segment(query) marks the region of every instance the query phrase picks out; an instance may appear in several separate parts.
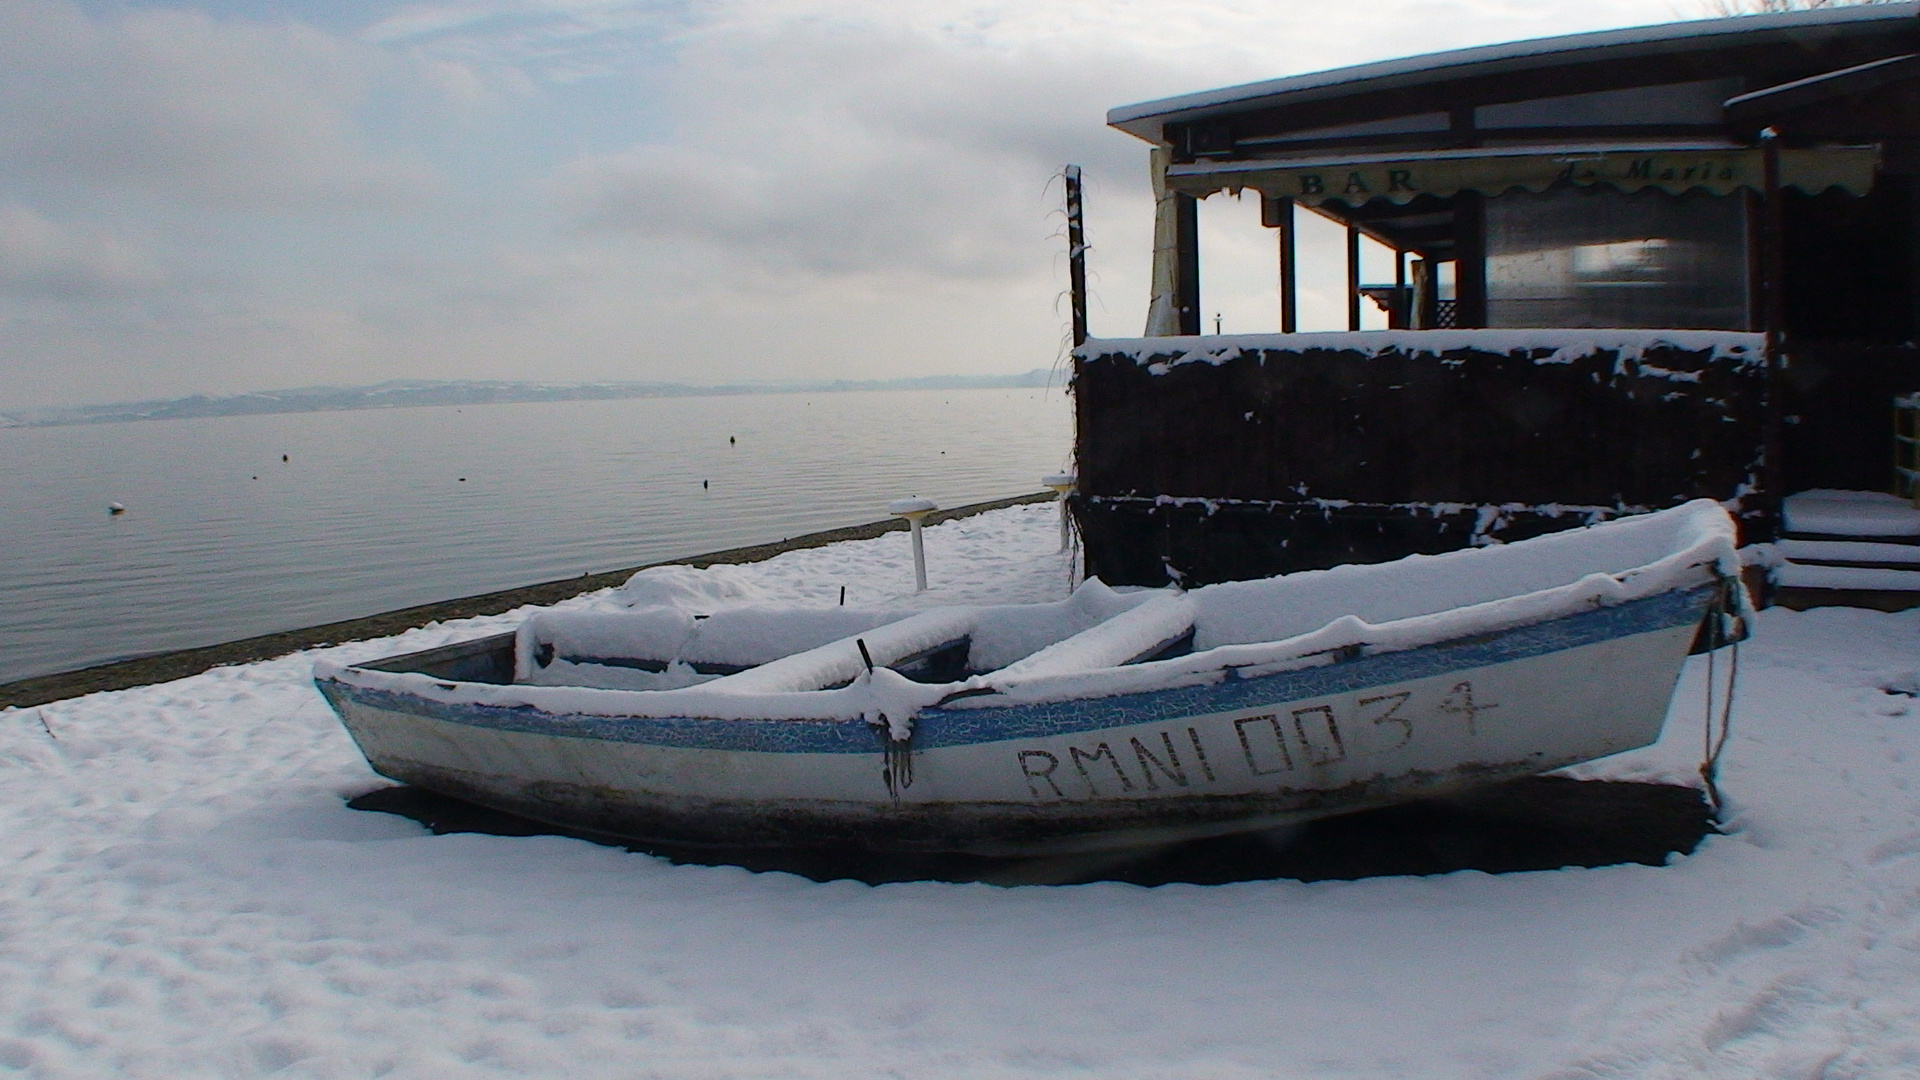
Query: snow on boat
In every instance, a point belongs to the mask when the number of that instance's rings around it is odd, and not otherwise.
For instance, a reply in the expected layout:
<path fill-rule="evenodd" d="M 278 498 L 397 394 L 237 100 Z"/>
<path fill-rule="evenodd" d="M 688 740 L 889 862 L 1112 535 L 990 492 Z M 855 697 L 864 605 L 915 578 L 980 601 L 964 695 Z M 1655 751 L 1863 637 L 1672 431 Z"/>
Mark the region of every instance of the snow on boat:
<path fill-rule="evenodd" d="M 1749 608 L 1738 578 L 1734 524 L 1716 503 L 1702 502 L 1504 545 L 1198 588 L 1117 592 L 1092 579 L 1060 603 L 915 611 L 727 606 L 701 615 L 668 604 L 611 612 L 539 612 L 511 633 L 360 665 L 316 664 L 315 679 L 375 770 L 393 779 L 550 823 L 645 842 L 724 846 L 851 846 L 871 849 L 1011 853 L 1126 846 L 1259 828 L 1534 774 L 1645 745 L 1657 739 L 1686 656 L 1741 637 Z"/>

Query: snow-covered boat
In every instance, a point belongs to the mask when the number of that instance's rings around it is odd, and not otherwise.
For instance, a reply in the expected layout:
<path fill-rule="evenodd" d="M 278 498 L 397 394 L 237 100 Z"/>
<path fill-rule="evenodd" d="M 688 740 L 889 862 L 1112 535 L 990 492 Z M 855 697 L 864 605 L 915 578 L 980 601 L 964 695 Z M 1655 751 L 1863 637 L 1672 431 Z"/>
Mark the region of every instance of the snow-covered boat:
<path fill-rule="evenodd" d="M 1118 592 L 1090 580 L 1060 603 L 915 611 L 748 606 L 537 613 L 514 632 L 365 664 L 316 664 L 316 680 L 376 771 L 397 780 L 546 822 L 641 841 L 720 846 L 839 845 L 878 849 L 1006 853 L 1129 845 L 1258 828 L 1533 774 L 1641 746 L 1657 739 L 1686 656 L 1740 637 L 1748 606 L 1738 580 L 1733 523 L 1716 503 L 1705 501 L 1501 546 L 1196 588 Z"/>

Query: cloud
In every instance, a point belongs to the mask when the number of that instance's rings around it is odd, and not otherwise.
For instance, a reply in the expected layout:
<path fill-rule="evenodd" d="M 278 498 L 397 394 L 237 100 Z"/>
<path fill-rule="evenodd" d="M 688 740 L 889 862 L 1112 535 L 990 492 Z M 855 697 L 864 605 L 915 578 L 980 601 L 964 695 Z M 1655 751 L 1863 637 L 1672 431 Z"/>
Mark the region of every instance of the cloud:
<path fill-rule="evenodd" d="M 563 83 L 606 76 L 660 60 L 659 47 L 693 25 L 695 5 L 687 0 L 446 0 L 436 3 L 404 5 L 366 28 L 360 37 L 367 42 L 407 49 L 417 55 L 473 68 L 480 78 L 520 87 L 542 81 Z"/>
<path fill-rule="evenodd" d="M 1673 17 L 1667 0 L 1396 0 L 1348 7 L 1256 0 L 452 0 L 381 6 L 378 20 L 355 29 L 348 5 L 327 9 L 327 29 L 288 20 L 285 0 L 0 0 L 0 295 L 0 405 L 403 377 L 736 379 L 1025 369 L 1058 356 L 1065 272 L 1054 171 L 1068 161 L 1088 170 L 1095 333 L 1138 333 L 1144 313 L 1150 226 L 1144 144 L 1104 127 L 1108 107 L 1184 92 L 1426 50 Z M 1233 331 L 1272 328 L 1274 252 L 1250 205 L 1214 200 L 1201 211 L 1206 304 Z M 1344 323 L 1337 280 L 1316 305 L 1317 270 L 1337 274 L 1341 237 L 1307 243 L 1309 326 Z"/>
<path fill-rule="evenodd" d="M 22 205 L 0 206 L 0 294 L 66 300 L 85 300 L 126 295 L 158 286 L 163 279 L 148 257 L 132 244 L 97 229 L 58 223 Z"/>
<path fill-rule="evenodd" d="M 377 210 L 415 201 L 437 184 L 433 172 L 408 155 L 376 153 L 360 133 L 356 112 L 367 104 L 384 59 L 378 52 L 298 24 L 222 21 L 189 9 L 136 10 L 92 18 L 73 5 L 46 0 L 9 0 L 0 16 L 0 172 L 51 187 L 79 184 L 102 191 L 142 193 L 197 206 L 246 209 Z"/>
<path fill-rule="evenodd" d="M 1309 15 L 1292 6 L 1246 0 L 1178 4 L 1089 2 L 1002 4 L 928 0 L 906 5 L 864 0 L 717 0 L 684 17 L 655 107 L 665 136 L 619 150 L 581 155 L 555 169 L 552 191 L 562 217 L 584 236 L 623 236 L 658 245 L 697 243 L 759 269 L 833 276 L 904 273 L 914 277 L 1031 280 L 1047 260 L 1048 177 L 1067 161 L 1085 166 L 1105 212 L 1138 218 L 1147 197 L 1144 144 L 1104 128 L 1105 110 L 1124 102 L 1485 39 L 1578 27 L 1583 12 L 1568 0 L 1529 3 L 1417 0 Z M 588 10 L 604 20 L 613 3 L 552 0 L 540 6 L 558 20 Z"/>
<path fill-rule="evenodd" d="M 556 170 L 553 189 L 566 221 L 588 235 L 622 234 L 651 240 L 701 243 L 763 268 L 827 275 L 904 272 L 942 278 L 1025 278 L 1044 268 L 1057 189 L 1048 193 L 1049 178 L 1068 160 L 1130 170 L 1144 159 L 1144 150 L 1102 131 L 1102 116 L 1125 77 L 1099 49 L 1071 55 L 1033 47 L 1010 51 L 919 35 L 897 25 L 797 20 L 770 25 L 713 29 L 682 45 L 662 101 L 670 140 L 575 158 Z"/>

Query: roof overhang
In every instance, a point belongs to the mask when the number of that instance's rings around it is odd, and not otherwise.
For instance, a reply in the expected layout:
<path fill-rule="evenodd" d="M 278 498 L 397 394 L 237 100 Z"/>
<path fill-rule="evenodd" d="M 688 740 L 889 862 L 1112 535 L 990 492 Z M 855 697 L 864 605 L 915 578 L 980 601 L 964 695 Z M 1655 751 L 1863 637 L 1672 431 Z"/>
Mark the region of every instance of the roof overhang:
<path fill-rule="evenodd" d="M 1575 65 L 1594 64 L 1777 43 L 1811 43 L 1886 33 L 1908 27 L 1920 30 L 1920 2 L 1822 7 L 1814 10 L 1689 21 L 1554 37 L 1450 51 L 1360 65 L 1219 89 L 1115 108 L 1108 113 L 1108 124 L 1152 143 L 1165 143 L 1164 126 L 1228 114 L 1462 80 Z"/>

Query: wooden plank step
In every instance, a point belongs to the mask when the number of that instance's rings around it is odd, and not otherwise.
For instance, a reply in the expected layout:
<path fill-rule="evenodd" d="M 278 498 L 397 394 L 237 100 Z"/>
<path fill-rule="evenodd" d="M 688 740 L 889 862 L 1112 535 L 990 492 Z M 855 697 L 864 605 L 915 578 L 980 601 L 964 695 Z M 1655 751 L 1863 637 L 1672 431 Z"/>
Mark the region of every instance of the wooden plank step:
<path fill-rule="evenodd" d="M 1795 610 L 1807 610 L 1811 608 L 1833 606 L 1861 608 L 1891 612 L 1920 608 L 1920 592 L 1896 590 L 1831 589 L 1822 588 L 1785 587 L 1774 590 L 1773 604 Z"/>
<path fill-rule="evenodd" d="M 1788 562 L 1773 568 L 1772 579 L 1777 587 L 1904 592 L 1920 592 L 1920 567 L 1874 568 L 1857 566 L 1811 565 L 1794 562 Z"/>
<path fill-rule="evenodd" d="M 1920 546 L 1920 535 L 1865 535 L 1788 531 L 1781 535 L 1784 541 L 1820 542 L 1824 543 L 1839 542 L 1847 543 L 1858 542 L 1910 546 Z"/>

